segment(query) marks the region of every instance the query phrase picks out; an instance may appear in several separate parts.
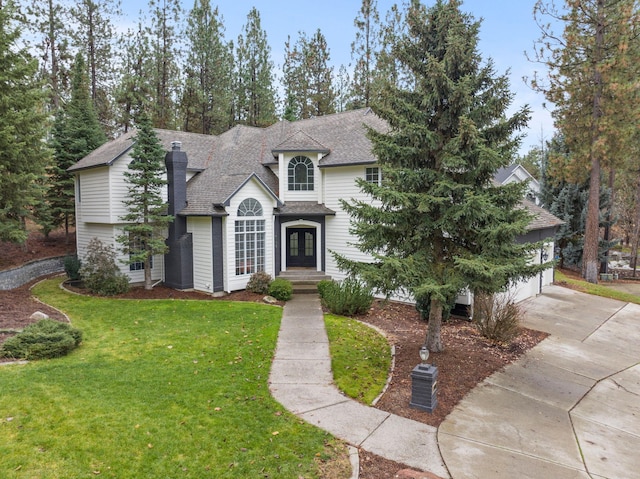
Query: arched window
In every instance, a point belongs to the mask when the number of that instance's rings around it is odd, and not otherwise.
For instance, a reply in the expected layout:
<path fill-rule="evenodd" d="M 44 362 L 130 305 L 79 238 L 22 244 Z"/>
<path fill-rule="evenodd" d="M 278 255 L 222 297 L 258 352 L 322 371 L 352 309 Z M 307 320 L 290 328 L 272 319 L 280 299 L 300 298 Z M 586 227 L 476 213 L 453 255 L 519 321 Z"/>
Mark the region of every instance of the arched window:
<path fill-rule="evenodd" d="M 259 271 L 264 271 L 265 265 L 265 220 L 257 218 L 263 216 L 263 209 L 260 203 L 253 198 L 247 198 L 241 202 L 238 208 L 237 213 L 238 218 L 235 222 L 235 265 L 236 275 L 241 275 L 252 274 Z"/>
<path fill-rule="evenodd" d="M 288 191 L 314 191 L 314 168 L 312 160 L 305 156 L 296 156 L 288 163 Z"/>
<path fill-rule="evenodd" d="M 261 204 L 253 198 L 248 198 L 244 200 L 239 204 L 237 215 L 240 216 L 262 216 L 263 213 Z"/>

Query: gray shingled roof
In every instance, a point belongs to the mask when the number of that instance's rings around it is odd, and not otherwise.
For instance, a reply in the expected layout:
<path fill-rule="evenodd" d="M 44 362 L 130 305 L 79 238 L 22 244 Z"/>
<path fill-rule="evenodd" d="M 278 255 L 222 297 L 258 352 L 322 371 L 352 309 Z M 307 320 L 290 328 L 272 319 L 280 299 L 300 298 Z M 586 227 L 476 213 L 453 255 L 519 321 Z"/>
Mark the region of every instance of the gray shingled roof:
<path fill-rule="evenodd" d="M 211 161 L 211 153 L 217 140 L 215 136 L 160 129 L 154 129 L 164 149 L 170 151 L 172 141 L 178 141 L 182 143 L 181 149 L 187 153 L 189 163 L 188 168 L 192 170 L 204 170 Z M 91 168 L 110 165 L 116 160 L 128 152 L 133 147 L 133 141 L 136 131 L 132 130 L 112 141 L 108 142 L 101 146 L 69 168 L 71 172 Z"/>
<path fill-rule="evenodd" d="M 316 202 L 295 201 L 291 201 L 275 209 L 275 214 L 281 216 L 297 216 L 301 215 L 318 216 L 335 215 L 335 211 L 328 208 L 324 205 Z"/>
<path fill-rule="evenodd" d="M 188 206 L 180 213 L 184 215 L 217 215 L 225 214 L 223 207 L 242 185 L 253 178 L 278 197 L 278 179 L 267 165 L 278 164 L 274 156 L 283 151 L 315 151 L 329 153 L 320 160 L 320 167 L 325 167 L 375 163 L 376 159 L 371 152 L 371 143 L 366 134 L 367 127 L 380 131 L 388 131 L 388 125 L 368 108 L 292 122 L 281 121 L 266 128 L 258 128 L 239 125 L 218 136 L 213 136 L 175 131 L 155 129 L 164 147 L 169 152 L 172 141 L 181 141 L 181 151 L 186 152 L 191 170 L 203 171 L 189 181 L 187 191 Z M 68 170 L 74 171 L 101 166 L 108 166 L 132 148 L 134 132 L 129 132 L 97 149 Z M 535 217 L 529 230 L 550 228 L 560 225 L 562 221 L 526 199 L 523 204 Z M 277 208 L 276 214 L 335 214 L 332 210 L 320 205 L 303 202 L 290 202 Z"/>
<path fill-rule="evenodd" d="M 309 152 L 318 152 L 329 153 L 330 150 L 315 140 L 308 134 L 301 130 L 298 131 L 278 145 L 272 150 L 274 156 L 281 152 L 295 151 L 302 152 L 308 151 Z"/>
<path fill-rule="evenodd" d="M 503 184 L 504 182 L 513 172 L 519 165 L 517 164 L 513 164 L 508 166 L 499 168 L 494 176 L 494 178 L 499 184 Z"/>
<path fill-rule="evenodd" d="M 534 217 L 528 228 L 531 231 L 539 230 L 556 227 L 564 223 L 564 222 L 548 211 L 529 200 L 525 199 L 522 202 L 523 205 Z"/>

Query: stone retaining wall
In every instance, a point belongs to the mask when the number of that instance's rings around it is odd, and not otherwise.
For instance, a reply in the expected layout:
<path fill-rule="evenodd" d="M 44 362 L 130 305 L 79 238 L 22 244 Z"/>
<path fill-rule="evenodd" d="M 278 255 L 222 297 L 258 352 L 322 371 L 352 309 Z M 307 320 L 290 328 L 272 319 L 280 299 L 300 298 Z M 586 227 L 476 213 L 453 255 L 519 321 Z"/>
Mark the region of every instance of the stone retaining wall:
<path fill-rule="evenodd" d="M 0 290 L 8 290 L 17 288 L 39 277 L 54 273 L 64 272 L 64 260 L 67 256 L 62 256 L 32 261 L 22 266 L 8 270 L 0 271 Z"/>

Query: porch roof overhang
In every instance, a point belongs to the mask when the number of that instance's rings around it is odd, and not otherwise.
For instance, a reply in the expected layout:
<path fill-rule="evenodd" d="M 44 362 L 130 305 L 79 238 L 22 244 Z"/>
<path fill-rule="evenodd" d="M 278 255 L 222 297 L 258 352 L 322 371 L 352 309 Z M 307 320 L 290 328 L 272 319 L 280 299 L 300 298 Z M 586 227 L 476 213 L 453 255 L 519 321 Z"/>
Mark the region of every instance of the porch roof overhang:
<path fill-rule="evenodd" d="M 319 204 L 315 202 L 311 202 L 297 201 L 299 202 L 291 201 L 293 202 L 288 202 L 279 207 L 274 209 L 274 215 L 286 217 L 291 216 L 334 216 L 336 212 L 328 208 L 323 204 Z"/>

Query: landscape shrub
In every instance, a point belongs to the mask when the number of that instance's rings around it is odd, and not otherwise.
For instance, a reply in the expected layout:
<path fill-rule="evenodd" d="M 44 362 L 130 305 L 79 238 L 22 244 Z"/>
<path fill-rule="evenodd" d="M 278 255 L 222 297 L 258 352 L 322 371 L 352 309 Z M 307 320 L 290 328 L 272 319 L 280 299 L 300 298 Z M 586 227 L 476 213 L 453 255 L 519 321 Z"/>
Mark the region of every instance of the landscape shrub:
<path fill-rule="evenodd" d="M 80 280 L 80 274 L 81 262 L 77 255 L 67 255 L 64 260 L 64 269 L 67 276 L 69 280 L 75 281 Z"/>
<path fill-rule="evenodd" d="M 273 278 L 267 273 L 263 271 L 259 271 L 251 275 L 246 287 L 246 290 L 252 292 L 260 294 L 267 294 L 269 290 L 269 286 Z"/>
<path fill-rule="evenodd" d="M 366 287 L 363 283 L 353 278 L 348 278 L 340 283 L 333 281 L 328 281 L 319 288 L 319 291 L 322 303 L 330 312 L 337 315 L 352 316 L 367 312 L 373 301 L 373 294 L 370 288 Z"/>
<path fill-rule="evenodd" d="M 123 293 L 129 290 L 129 280 L 127 276 L 121 272 L 115 260 L 115 252 L 113 248 L 104 244 L 97 238 L 93 238 L 89 243 L 87 247 L 87 252 L 80 270 L 80 275 L 84 284 L 92 293 L 103 296 L 109 296 Z"/>
<path fill-rule="evenodd" d="M 50 319 L 43 319 L 26 327 L 23 331 L 5 341 L 0 348 L 0 356 L 13 358 L 30 360 L 54 358 L 66 355 L 78 346 L 82 340 L 82 331 L 67 324 Z"/>
<path fill-rule="evenodd" d="M 271 283 L 268 290 L 268 294 L 281 301 L 287 301 L 292 298 L 293 292 L 293 287 L 291 282 L 285 279 L 281 278 L 275 278 Z"/>
<path fill-rule="evenodd" d="M 495 295 L 489 294 L 475 293 L 474 296 L 473 320 L 480 333 L 486 338 L 499 343 L 508 343 L 516 337 L 519 331 L 519 323 L 524 311 L 507 295 L 503 294 Z"/>
<path fill-rule="evenodd" d="M 317 288 L 320 298 L 322 299 L 330 288 L 335 284 L 335 282 L 331 280 L 322 280 L 317 284 Z"/>

